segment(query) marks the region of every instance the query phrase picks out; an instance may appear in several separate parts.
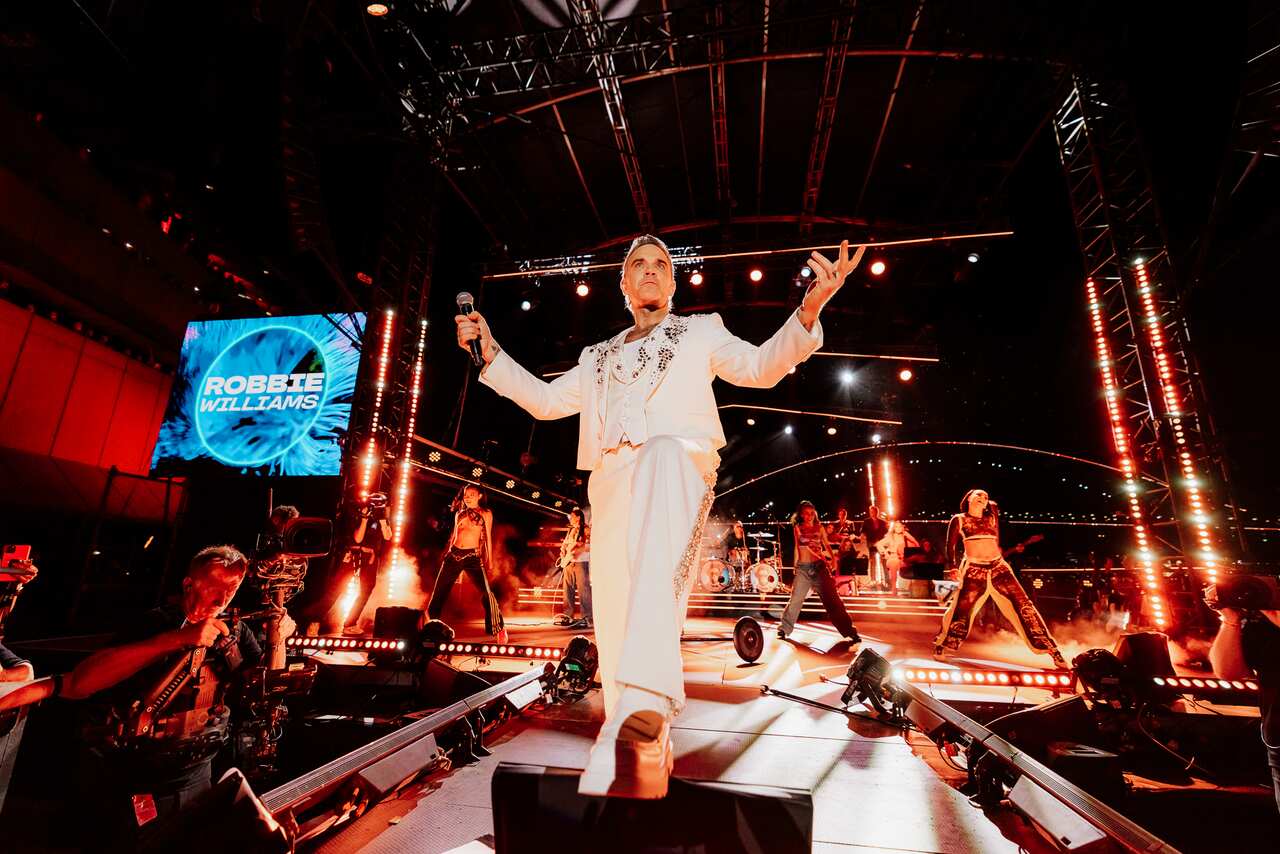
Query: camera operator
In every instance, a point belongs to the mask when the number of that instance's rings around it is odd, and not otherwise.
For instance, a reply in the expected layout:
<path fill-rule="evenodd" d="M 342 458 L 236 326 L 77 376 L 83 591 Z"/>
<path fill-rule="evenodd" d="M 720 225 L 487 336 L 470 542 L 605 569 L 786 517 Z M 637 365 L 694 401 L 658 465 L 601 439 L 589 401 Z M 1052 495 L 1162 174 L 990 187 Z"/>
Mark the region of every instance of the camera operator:
<path fill-rule="evenodd" d="M 51 694 L 77 700 L 101 694 L 100 713 L 84 732 L 101 777 L 83 802 L 97 805 L 102 813 L 92 824 L 95 841 L 130 849 L 157 845 L 192 817 L 189 808 L 212 788 L 212 761 L 229 739 L 228 689 L 239 670 L 256 665 L 262 657 L 260 645 L 244 623 L 220 619 L 247 574 L 248 561 L 232 546 L 210 546 L 197 553 L 191 561 L 178 602 L 146 614 L 116 638 L 116 642 L 86 659 L 65 677 L 53 677 Z M 280 831 L 269 818 L 256 830 L 273 839 Z M 292 620 L 284 616 L 282 630 L 289 635 L 295 630 Z"/>
<path fill-rule="evenodd" d="M 24 586 L 36 577 L 38 570 L 30 560 L 8 562 L 4 568 L 9 573 L 23 578 L 10 589 L 0 594 L 4 598 L 0 603 L 0 629 L 2 629 L 4 620 Z M 34 670 L 32 664 L 11 651 L 0 641 L 0 683 L 26 682 L 34 679 Z"/>
<path fill-rule="evenodd" d="M 373 591 L 384 556 L 392 537 L 392 530 L 387 518 L 387 496 L 382 493 L 375 493 L 356 507 L 356 515 L 344 564 L 350 566 L 351 571 L 358 574 L 359 589 L 354 601 L 342 620 L 344 631 L 350 633 L 358 631 L 361 614 Z M 346 590 L 345 579 L 339 588 L 338 596 L 339 602 Z"/>
<path fill-rule="evenodd" d="M 1280 714 L 1276 708 L 1280 693 L 1280 610 L 1254 610 L 1223 606 L 1219 602 L 1219 590 L 1223 584 L 1206 590 L 1206 602 L 1221 613 L 1222 621 L 1209 653 L 1210 661 L 1217 677 L 1234 680 L 1256 676 L 1258 683 L 1262 741 L 1266 749 L 1278 807 L 1280 809 Z"/>

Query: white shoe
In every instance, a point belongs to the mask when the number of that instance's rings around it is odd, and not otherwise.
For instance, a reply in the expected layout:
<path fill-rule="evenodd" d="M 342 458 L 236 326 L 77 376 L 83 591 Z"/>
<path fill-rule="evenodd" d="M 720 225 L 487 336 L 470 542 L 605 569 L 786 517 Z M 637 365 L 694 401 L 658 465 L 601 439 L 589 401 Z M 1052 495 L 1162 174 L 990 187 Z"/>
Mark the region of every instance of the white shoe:
<path fill-rule="evenodd" d="M 579 782 L 578 791 L 581 795 L 647 799 L 658 799 L 666 796 L 674 757 L 670 736 L 670 723 L 662 713 L 650 710 L 635 712 L 623 721 L 616 736 L 597 739 Z"/>

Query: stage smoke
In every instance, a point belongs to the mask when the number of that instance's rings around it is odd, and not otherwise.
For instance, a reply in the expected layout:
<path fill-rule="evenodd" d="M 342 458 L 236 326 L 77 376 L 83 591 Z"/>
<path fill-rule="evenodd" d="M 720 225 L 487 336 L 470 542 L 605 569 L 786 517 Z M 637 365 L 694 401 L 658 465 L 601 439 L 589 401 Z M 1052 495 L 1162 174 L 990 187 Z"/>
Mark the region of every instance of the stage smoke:
<path fill-rule="evenodd" d="M 386 556 L 373 591 L 360 616 L 360 624 L 371 622 L 378 607 L 393 606 L 401 606 L 422 609 L 426 608 L 426 594 L 422 591 L 419 579 L 416 559 L 406 551 L 401 549 L 398 561 L 392 561 L 390 553 Z"/>

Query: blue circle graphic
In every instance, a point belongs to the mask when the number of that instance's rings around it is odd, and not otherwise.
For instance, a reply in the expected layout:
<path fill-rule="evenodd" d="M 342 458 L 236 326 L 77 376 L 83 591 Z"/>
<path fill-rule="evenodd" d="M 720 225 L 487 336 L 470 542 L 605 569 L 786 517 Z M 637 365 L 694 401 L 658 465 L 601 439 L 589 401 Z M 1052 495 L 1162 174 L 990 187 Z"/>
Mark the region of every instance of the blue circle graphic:
<path fill-rule="evenodd" d="M 252 467 L 265 465 L 285 454 L 306 436 L 319 417 L 326 403 L 328 380 L 323 349 L 318 341 L 309 334 L 295 327 L 275 325 L 256 329 L 238 338 L 222 350 L 200 377 L 194 400 L 194 421 L 200 440 L 211 456 L 226 465 Z M 233 380 L 237 393 L 209 393 L 209 378 L 222 378 L 224 387 L 234 376 L 242 378 L 296 374 L 304 361 L 317 361 L 326 378 L 319 392 L 249 390 Z M 286 406 L 302 399 L 313 394 L 317 399 L 314 407 Z"/>

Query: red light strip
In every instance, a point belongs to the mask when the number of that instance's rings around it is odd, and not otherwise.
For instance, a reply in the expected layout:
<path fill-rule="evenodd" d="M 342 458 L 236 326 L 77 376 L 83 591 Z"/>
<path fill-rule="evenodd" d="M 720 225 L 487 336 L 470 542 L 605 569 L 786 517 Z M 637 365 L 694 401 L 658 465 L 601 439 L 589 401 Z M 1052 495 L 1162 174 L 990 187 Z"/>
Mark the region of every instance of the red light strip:
<path fill-rule="evenodd" d="M 380 421 L 381 410 L 385 392 L 393 330 L 394 309 L 388 308 L 385 313 L 376 379 L 374 404 L 370 423 L 368 447 L 362 463 L 360 479 L 360 496 L 362 500 L 367 499 L 370 489 L 374 465 L 377 455 L 376 437 Z"/>
<path fill-rule="evenodd" d="M 1095 282 L 1091 279 L 1086 282 L 1089 310 L 1113 441 L 1129 504 L 1129 512 L 1138 546 L 1138 562 L 1141 569 L 1147 601 L 1155 627 L 1164 629 L 1168 624 L 1163 592 L 1139 497 L 1138 473 L 1131 455 L 1130 438 L 1121 409 L 1122 394 L 1115 377 L 1106 327 Z"/>
<path fill-rule="evenodd" d="M 1252 680 L 1229 680 L 1213 678 L 1159 677 L 1153 677 L 1153 682 L 1156 686 L 1197 690 L 1220 690 L 1259 691 L 1259 684 Z"/>
<path fill-rule="evenodd" d="M 294 636 L 287 639 L 286 646 L 295 649 L 331 650 L 338 651 L 357 651 L 388 650 L 403 651 L 409 647 L 409 642 L 402 639 L 371 639 L 336 637 L 316 637 Z"/>
<path fill-rule="evenodd" d="M 1174 368 L 1171 363 L 1173 357 L 1166 351 L 1163 331 L 1153 294 L 1157 287 L 1150 279 L 1145 264 L 1140 261 L 1134 264 L 1145 327 L 1156 364 L 1165 411 L 1172 431 L 1178 456 L 1178 468 L 1186 486 L 1187 502 L 1190 506 L 1198 547 L 1197 557 L 1202 558 L 1208 582 L 1217 583 L 1219 555 L 1215 552 L 1208 525 L 1209 509 L 1199 487 L 1200 474 L 1187 447 L 1187 440 L 1183 426 L 1184 413 L 1176 384 L 1173 380 Z"/>
<path fill-rule="evenodd" d="M 1006 671 L 904 668 L 895 672 L 899 677 L 907 681 L 929 684 L 954 684 L 1005 687 L 1063 688 L 1071 686 L 1075 678 L 1073 673 L 1058 671 Z"/>
<path fill-rule="evenodd" d="M 394 502 L 395 506 L 391 547 L 391 562 L 388 579 L 388 597 L 394 602 L 396 595 L 395 587 L 401 562 L 401 547 L 407 515 L 412 449 L 416 426 L 416 419 L 421 393 L 421 384 L 427 327 L 427 321 L 423 318 L 420 322 L 420 329 L 410 391 L 409 411 L 406 425 L 400 462 L 400 469 Z"/>
<path fill-rule="evenodd" d="M 882 460 L 882 480 L 886 503 L 885 512 L 885 517 L 887 521 L 896 518 L 889 458 L 886 455 Z"/>

